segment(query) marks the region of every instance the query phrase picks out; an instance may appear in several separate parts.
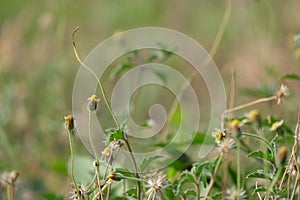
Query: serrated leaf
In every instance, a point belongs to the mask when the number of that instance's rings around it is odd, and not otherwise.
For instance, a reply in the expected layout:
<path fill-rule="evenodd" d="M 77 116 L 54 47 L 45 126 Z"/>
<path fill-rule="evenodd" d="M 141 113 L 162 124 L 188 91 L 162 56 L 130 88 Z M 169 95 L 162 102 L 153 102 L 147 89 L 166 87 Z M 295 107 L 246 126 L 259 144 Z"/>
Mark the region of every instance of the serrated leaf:
<path fill-rule="evenodd" d="M 137 196 L 136 197 L 137 192 L 136 188 L 132 188 L 132 189 L 127 190 L 124 194 L 127 196 L 136 198 Z"/>
<path fill-rule="evenodd" d="M 264 192 L 268 190 L 263 186 L 259 186 L 253 190 L 252 195 L 254 195 L 258 192 Z"/>
<path fill-rule="evenodd" d="M 258 151 L 253 151 L 248 154 L 247 156 L 250 157 L 254 157 L 270 161 L 271 162 L 275 161 L 274 160 L 274 157 L 268 153 L 265 153 L 261 151 L 257 150 Z"/>
<path fill-rule="evenodd" d="M 207 160 L 206 162 L 198 163 L 195 164 L 193 168 L 194 170 L 194 174 L 197 178 L 197 176 L 201 176 L 200 175 L 208 164 Z"/>
<path fill-rule="evenodd" d="M 185 195 L 188 196 L 196 196 L 196 191 L 192 189 L 187 189 L 189 190 L 184 191 Z"/>
<path fill-rule="evenodd" d="M 271 180 L 273 180 L 274 177 L 272 173 L 267 172 L 263 169 L 260 169 L 255 172 L 253 172 L 247 175 L 246 177 L 247 179 L 250 178 L 261 178 Z"/>
<path fill-rule="evenodd" d="M 154 161 L 162 157 L 163 156 L 155 155 L 157 156 L 153 156 L 148 158 L 143 159 L 143 160 L 140 165 L 139 167 L 141 172 L 142 172 L 148 167 L 149 167 L 150 164 Z"/>
<path fill-rule="evenodd" d="M 182 173 L 178 180 L 177 191 L 179 192 L 183 190 L 183 186 L 188 183 L 193 183 L 195 181 L 194 176 L 190 173 L 192 172 L 187 171 L 186 171 L 182 172 Z"/>
<path fill-rule="evenodd" d="M 296 74 L 284 74 L 286 75 L 282 75 L 280 78 L 280 80 L 287 79 L 296 80 L 300 80 L 300 76 Z"/>
<path fill-rule="evenodd" d="M 135 177 L 134 173 L 129 171 L 128 169 L 122 168 L 116 168 L 114 171 L 114 173 L 118 173 L 125 177 Z"/>

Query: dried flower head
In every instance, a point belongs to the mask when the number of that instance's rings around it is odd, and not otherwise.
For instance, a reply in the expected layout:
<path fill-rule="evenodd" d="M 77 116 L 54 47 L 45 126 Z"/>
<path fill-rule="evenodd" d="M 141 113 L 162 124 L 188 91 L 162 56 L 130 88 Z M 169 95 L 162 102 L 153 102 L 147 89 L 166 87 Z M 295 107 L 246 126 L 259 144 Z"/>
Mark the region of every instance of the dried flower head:
<path fill-rule="evenodd" d="M 279 120 L 281 121 L 277 121 L 273 123 L 270 129 L 270 131 L 279 131 L 279 128 L 280 130 L 284 122 L 284 120 Z"/>
<path fill-rule="evenodd" d="M 235 188 L 230 188 L 232 189 L 227 189 L 226 192 L 226 199 L 229 200 L 234 200 L 241 199 L 239 200 L 247 199 L 246 191 L 242 189 L 238 192 Z"/>
<path fill-rule="evenodd" d="M 146 195 L 148 195 L 148 199 L 156 199 L 154 198 L 158 195 L 157 194 L 161 193 L 165 186 L 166 186 L 167 182 L 167 178 L 166 174 L 165 174 L 161 172 L 160 173 L 154 172 L 148 179 L 145 185 L 146 188 L 148 188 Z"/>
<path fill-rule="evenodd" d="M 96 95 L 93 95 L 87 99 L 88 103 L 88 106 L 87 107 L 89 111 L 95 111 L 97 108 L 97 103 L 101 101 L 100 100 Z"/>
<path fill-rule="evenodd" d="M 225 138 L 225 139 L 218 143 L 217 146 L 218 144 L 218 149 L 221 153 L 225 154 L 230 152 L 230 150 L 231 150 L 235 147 L 235 143 L 234 139 L 230 138 Z"/>
<path fill-rule="evenodd" d="M 70 192 L 70 200 L 77 200 L 81 199 L 83 200 L 88 199 L 88 194 L 89 190 L 87 188 L 84 184 L 81 184 L 77 186 L 78 190 L 78 194 L 77 192 L 74 186 L 73 186 L 71 191 Z"/>
<path fill-rule="evenodd" d="M 124 177 L 122 174 L 113 172 L 109 172 L 111 173 L 106 177 L 110 180 L 108 181 L 120 181 L 125 178 Z"/>
<path fill-rule="evenodd" d="M 74 129 L 74 119 L 73 115 L 69 115 L 64 117 L 65 121 L 65 127 L 67 131 L 73 131 Z"/>
<path fill-rule="evenodd" d="M 0 176 L 0 191 L 2 190 L 6 190 L 7 186 L 10 185 L 16 185 L 16 182 L 19 176 L 19 172 L 14 170 L 15 171 L 9 172 L 3 172 Z"/>
<path fill-rule="evenodd" d="M 276 97 L 277 104 L 279 104 L 289 95 L 289 91 L 287 86 L 283 84 L 282 84 L 279 89 L 276 93 L 275 95 Z"/>
<path fill-rule="evenodd" d="M 212 134 L 212 136 L 215 138 L 215 142 L 218 143 L 222 142 L 226 137 L 227 136 L 226 134 L 226 130 L 216 129 L 215 130 Z"/>

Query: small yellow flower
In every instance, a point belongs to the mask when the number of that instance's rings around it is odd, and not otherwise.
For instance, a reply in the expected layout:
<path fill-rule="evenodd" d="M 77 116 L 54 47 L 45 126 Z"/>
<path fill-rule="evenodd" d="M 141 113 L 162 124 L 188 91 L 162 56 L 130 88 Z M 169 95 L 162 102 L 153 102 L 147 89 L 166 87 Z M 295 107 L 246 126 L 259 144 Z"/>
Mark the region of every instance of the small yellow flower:
<path fill-rule="evenodd" d="M 255 121 L 259 116 L 260 115 L 258 110 L 257 109 L 253 109 L 255 110 L 252 110 L 249 112 L 247 116 L 251 121 Z"/>
<path fill-rule="evenodd" d="M 239 120 L 238 119 L 234 119 L 233 121 L 232 119 L 231 126 L 233 128 L 239 128 L 240 126 L 241 125 Z"/>
<path fill-rule="evenodd" d="M 88 103 L 88 110 L 93 111 L 95 111 L 97 108 L 97 103 L 101 101 L 100 100 L 97 96 L 98 95 L 93 95 L 87 99 Z"/>
<path fill-rule="evenodd" d="M 226 136 L 226 132 L 225 130 L 215 129 L 215 130 L 212 134 L 212 135 L 215 139 L 216 143 L 221 143 L 219 142 L 223 141 Z"/>
<path fill-rule="evenodd" d="M 285 160 L 286 162 L 287 154 L 287 147 L 288 146 L 285 145 L 281 146 L 278 150 L 277 155 L 278 159 L 281 164 L 284 164 Z"/>
<path fill-rule="evenodd" d="M 271 129 L 270 127 L 270 131 L 278 131 L 282 126 L 284 122 L 284 120 L 279 120 L 281 121 L 277 121 L 273 123 Z"/>
<path fill-rule="evenodd" d="M 65 121 L 65 126 L 66 130 L 71 131 L 73 131 L 74 127 L 74 119 L 73 115 L 69 115 L 64 117 Z"/>

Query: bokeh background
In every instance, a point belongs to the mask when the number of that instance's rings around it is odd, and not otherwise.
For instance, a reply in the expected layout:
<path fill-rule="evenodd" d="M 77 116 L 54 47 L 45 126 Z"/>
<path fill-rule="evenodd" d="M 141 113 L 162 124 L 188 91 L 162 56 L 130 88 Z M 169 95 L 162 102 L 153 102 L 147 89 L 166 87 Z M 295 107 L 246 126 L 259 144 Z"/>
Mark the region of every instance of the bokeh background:
<path fill-rule="evenodd" d="M 117 0 L 113 1 L 103 0 L 74 1 L 68 0 L 46 0 L 42 1 L 34 0 L 21 1 L 15 0 L 0 0 L 0 172 L 15 170 L 20 171 L 20 180 L 18 184 L 18 199 L 42 199 L 42 193 L 52 193 L 63 196 L 67 193 L 70 183 L 68 172 L 69 149 L 67 136 L 63 127 L 63 116 L 72 113 L 72 89 L 75 76 L 79 66 L 72 51 L 71 34 L 75 27 L 80 26 L 80 31 L 77 37 L 77 43 L 80 54 L 83 58 L 100 42 L 118 31 L 147 26 L 155 26 L 173 29 L 189 35 L 200 43 L 208 52 L 211 48 L 221 22 L 225 8 L 225 0 L 190 0 L 186 1 L 136 0 L 127 1 Z M 277 107 L 271 104 L 257 106 L 265 116 L 269 114 L 285 118 L 287 123 L 293 127 L 299 105 L 299 81 L 293 80 L 279 80 L 280 76 L 287 73 L 300 74 L 299 61 L 300 56 L 295 47 L 293 36 L 300 32 L 300 1 L 296 0 L 279 1 L 255 0 L 233 0 L 230 20 L 214 59 L 222 74 L 228 91 L 232 68 L 236 73 L 236 104 L 267 96 L 278 87 L 279 83 L 284 82 L 291 88 L 291 97 L 283 106 Z M 88 155 L 80 141 L 76 140 L 76 153 Z"/>

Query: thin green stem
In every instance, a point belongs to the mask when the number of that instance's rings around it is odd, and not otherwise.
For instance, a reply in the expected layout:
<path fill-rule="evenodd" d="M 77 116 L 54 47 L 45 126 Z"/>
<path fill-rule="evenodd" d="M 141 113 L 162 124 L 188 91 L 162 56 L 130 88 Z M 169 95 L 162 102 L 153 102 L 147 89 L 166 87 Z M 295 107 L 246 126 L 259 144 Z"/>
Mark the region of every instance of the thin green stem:
<path fill-rule="evenodd" d="M 74 38 L 74 37 L 76 33 L 79 29 L 79 27 L 78 27 L 73 31 L 72 36 L 73 50 L 76 57 L 76 58 L 81 65 L 83 67 L 91 73 L 93 77 L 97 80 L 98 85 L 99 85 L 102 97 L 108 109 L 110 114 L 112 117 L 114 121 L 118 128 L 120 125 L 117 120 L 117 119 L 112 110 L 111 106 L 108 101 L 105 90 L 104 89 L 103 85 L 98 77 L 92 69 L 84 63 L 83 63 L 78 54 L 76 44 Z"/>
<path fill-rule="evenodd" d="M 214 182 L 214 177 L 215 177 L 220 166 L 221 161 L 224 155 L 222 152 L 218 159 L 216 166 L 212 175 L 211 176 L 210 182 L 207 190 L 206 191 L 204 198 L 205 196 L 205 198 L 209 198 L 208 196 L 213 186 Z"/>
<path fill-rule="evenodd" d="M 95 158 L 97 163 L 95 164 L 98 166 L 94 166 L 95 168 L 96 180 L 97 178 L 99 192 L 102 200 L 103 198 L 100 182 L 99 169 L 99 167 L 100 163 L 98 159 L 98 155 L 93 141 L 93 137 L 92 122 L 92 114 L 93 114 L 91 110 L 89 110 L 89 136 L 90 144 L 92 148 L 94 155 Z"/>
<path fill-rule="evenodd" d="M 271 193 L 275 186 L 275 185 L 277 182 L 282 170 L 282 166 L 281 166 L 276 173 L 276 174 L 269 187 L 268 188 L 267 192 L 265 196 L 265 199 L 268 199 Z M 289 188 L 286 189 L 289 190 Z"/>
<path fill-rule="evenodd" d="M 237 198 L 240 199 L 241 182 L 241 168 L 240 164 L 241 164 L 240 160 L 241 156 L 241 152 L 239 139 L 237 137 L 237 194 L 238 194 Z"/>
<path fill-rule="evenodd" d="M 98 157 L 96 149 L 94 145 L 93 139 L 92 126 L 92 111 L 89 110 L 89 121 L 88 119 L 89 127 L 89 138 L 90 144 L 92 148 L 94 156 L 96 160 L 97 161 L 98 161 Z"/>
<path fill-rule="evenodd" d="M 196 199 L 199 200 L 200 200 L 200 186 L 198 182 L 197 183 L 195 182 L 194 184 L 196 188 Z"/>
<path fill-rule="evenodd" d="M 270 146 L 269 141 L 262 137 L 254 134 L 248 133 L 243 132 L 242 135 L 242 136 L 246 136 L 250 137 L 255 138 L 262 141 L 272 150 L 273 149 L 271 145 Z"/>
<path fill-rule="evenodd" d="M 7 199 L 9 200 L 13 200 L 11 197 L 11 186 L 9 183 L 7 186 Z"/>
<path fill-rule="evenodd" d="M 132 150 L 129 143 L 127 139 L 124 139 L 124 140 L 129 152 L 132 159 L 133 164 L 135 172 L 135 177 L 138 178 L 139 178 L 139 175 L 136 161 L 133 154 Z M 139 181 L 136 181 L 137 187 L 137 199 L 140 200 L 140 196 L 141 186 Z"/>
<path fill-rule="evenodd" d="M 74 160 L 73 145 L 73 139 L 72 134 L 74 133 L 70 130 L 68 130 L 69 142 L 70 149 L 71 159 L 71 176 L 74 186 L 74 187 L 76 191 L 77 196 L 78 194 L 79 199 L 81 199 L 81 195 L 79 195 L 79 191 L 78 188 L 74 175 Z"/>

